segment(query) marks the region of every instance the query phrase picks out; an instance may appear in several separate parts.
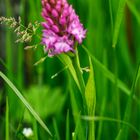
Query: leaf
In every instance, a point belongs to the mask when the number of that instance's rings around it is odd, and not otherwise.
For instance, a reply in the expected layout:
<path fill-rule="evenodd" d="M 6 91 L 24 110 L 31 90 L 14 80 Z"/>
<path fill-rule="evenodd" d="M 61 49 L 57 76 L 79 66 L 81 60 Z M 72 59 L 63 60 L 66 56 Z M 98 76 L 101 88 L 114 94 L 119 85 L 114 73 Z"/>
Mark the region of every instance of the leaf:
<path fill-rule="evenodd" d="M 75 70 L 72 64 L 72 62 L 70 58 L 70 57 L 65 54 L 60 54 L 62 55 L 57 56 L 62 63 L 66 66 L 68 66 L 68 68 L 71 74 L 79 89 L 80 91 L 80 86 L 77 78 Z"/>
<path fill-rule="evenodd" d="M 91 58 L 89 58 L 90 64 L 90 71 L 88 80 L 86 86 L 85 91 L 86 101 L 88 109 L 89 116 L 90 115 L 94 115 L 96 102 L 96 93 L 95 84 L 94 77 L 93 66 L 91 60 Z"/>
<path fill-rule="evenodd" d="M 50 136 L 52 136 L 52 135 L 49 129 L 48 128 L 42 120 L 31 106 L 28 102 L 23 96 L 20 92 L 8 78 L 0 71 L 0 77 L 2 77 L 2 78 L 9 86 L 14 92 L 16 95 L 22 102 L 34 117 L 38 122 L 44 129 L 45 130 L 47 131 Z"/>
<path fill-rule="evenodd" d="M 89 116 L 94 116 L 95 111 L 96 99 L 96 93 L 95 84 L 94 77 L 93 66 L 91 60 L 91 58 L 89 58 L 90 66 L 90 71 L 88 80 L 86 85 L 85 92 L 86 101 L 87 105 L 88 113 Z M 89 125 L 89 135 L 88 139 L 91 140 L 95 139 L 94 128 L 94 121 L 92 121 Z"/>

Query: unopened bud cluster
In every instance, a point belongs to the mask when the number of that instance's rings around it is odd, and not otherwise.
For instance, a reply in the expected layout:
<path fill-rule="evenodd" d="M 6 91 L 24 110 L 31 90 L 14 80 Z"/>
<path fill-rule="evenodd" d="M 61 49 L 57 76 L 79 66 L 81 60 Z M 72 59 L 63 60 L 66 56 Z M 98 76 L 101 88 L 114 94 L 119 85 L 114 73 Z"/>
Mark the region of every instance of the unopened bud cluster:
<path fill-rule="evenodd" d="M 42 41 L 43 43 L 46 47 L 46 51 L 48 52 L 48 56 L 53 56 L 60 53 L 67 52 L 71 51 L 74 52 L 74 46 L 75 42 L 82 43 L 83 39 L 85 38 L 86 30 L 84 30 L 83 25 L 80 23 L 79 18 L 76 14 L 74 9 L 73 9 L 71 5 L 68 4 L 67 0 L 42 0 L 43 9 L 42 10 L 42 15 L 45 20 L 42 24 L 44 28 L 43 33 L 43 37 Z"/>

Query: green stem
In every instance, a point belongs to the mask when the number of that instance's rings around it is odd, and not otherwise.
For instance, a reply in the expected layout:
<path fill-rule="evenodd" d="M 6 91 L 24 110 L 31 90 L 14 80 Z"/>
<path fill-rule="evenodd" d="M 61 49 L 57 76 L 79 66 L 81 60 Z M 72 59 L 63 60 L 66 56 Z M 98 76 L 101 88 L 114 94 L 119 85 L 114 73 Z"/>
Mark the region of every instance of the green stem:
<path fill-rule="evenodd" d="M 76 53 L 74 57 L 72 57 L 72 62 L 76 73 L 77 77 L 80 87 L 80 89 L 82 97 L 83 102 L 84 112 L 86 115 L 87 111 L 87 106 L 86 108 L 87 104 L 86 106 L 85 92 L 85 83 L 83 78 L 82 71 L 80 65 L 78 53 L 77 49 L 76 52 Z"/>
<path fill-rule="evenodd" d="M 83 97 L 85 93 L 85 85 L 84 80 L 82 75 L 82 71 L 81 70 L 79 61 L 78 52 L 77 52 L 75 56 L 72 58 L 72 62 L 75 69 L 78 80 L 80 87 L 80 89 L 81 91 Z"/>
<path fill-rule="evenodd" d="M 86 100 L 85 95 L 85 84 L 82 73 L 81 69 L 78 55 L 78 51 L 76 49 L 76 53 L 74 57 L 72 57 L 72 60 L 73 66 L 75 70 L 77 77 L 80 87 L 81 94 L 83 103 L 83 113 L 86 114 L 88 113 Z M 87 133 L 88 130 L 88 126 L 86 123 L 86 135 L 88 132 Z"/>

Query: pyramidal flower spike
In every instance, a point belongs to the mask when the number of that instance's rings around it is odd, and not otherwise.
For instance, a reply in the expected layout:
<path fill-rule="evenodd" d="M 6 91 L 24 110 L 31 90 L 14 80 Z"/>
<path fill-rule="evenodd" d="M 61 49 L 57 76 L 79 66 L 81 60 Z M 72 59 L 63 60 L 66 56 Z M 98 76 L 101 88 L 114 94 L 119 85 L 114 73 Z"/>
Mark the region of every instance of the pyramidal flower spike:
<path fill-rule="evenodd" d="M 80 45 L 81 44 L 86 35 L 86 31 L 83 27 L 83 26 L 80 22 L 78 15 L 76 15 L 75 11 L 72 7 L 72 6 L 68 4 L 67 0 L 42 0 L 42 7 L 43 5 L 42 11 L 42 15 L 45 20 L 46 21 L 42 23 L 43 28 L 44 26 L 43 33 L 42 42 L 45 46 L 46 47 L 45 49 L 50 57 L 58 54 L 65 53 L 70 51 L 74 52 L 74 45 L 77 41 Z"/>

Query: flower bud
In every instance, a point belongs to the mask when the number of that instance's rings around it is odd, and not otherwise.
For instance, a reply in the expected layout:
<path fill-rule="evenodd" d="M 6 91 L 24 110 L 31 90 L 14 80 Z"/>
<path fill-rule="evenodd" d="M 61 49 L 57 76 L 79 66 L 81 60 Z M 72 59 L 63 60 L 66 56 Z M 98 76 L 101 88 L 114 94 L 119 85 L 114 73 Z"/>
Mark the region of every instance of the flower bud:
<path fill-rule="evenodd" d="M 82 43 L 83 39 L 85 38 L 86 30 L 84 30 L 83 26 L 80 22 L 79 18 L 76 14 L 75 11 L 72 7 L 72 6 L 68 4 L 67 0 L 42 0 L 42 7 L 43 5 L 42 11 L 42 15 L 45 20 L 46 21 L 42 23 L 43 28 L 44 26 L 42 42 L 46 47 L 46 51 L 48 52 L 48 56 L 53 56 L 61 53 L 65 53 L 70 51 L 74 52 L 74 46 L 75 42 Z"/>

